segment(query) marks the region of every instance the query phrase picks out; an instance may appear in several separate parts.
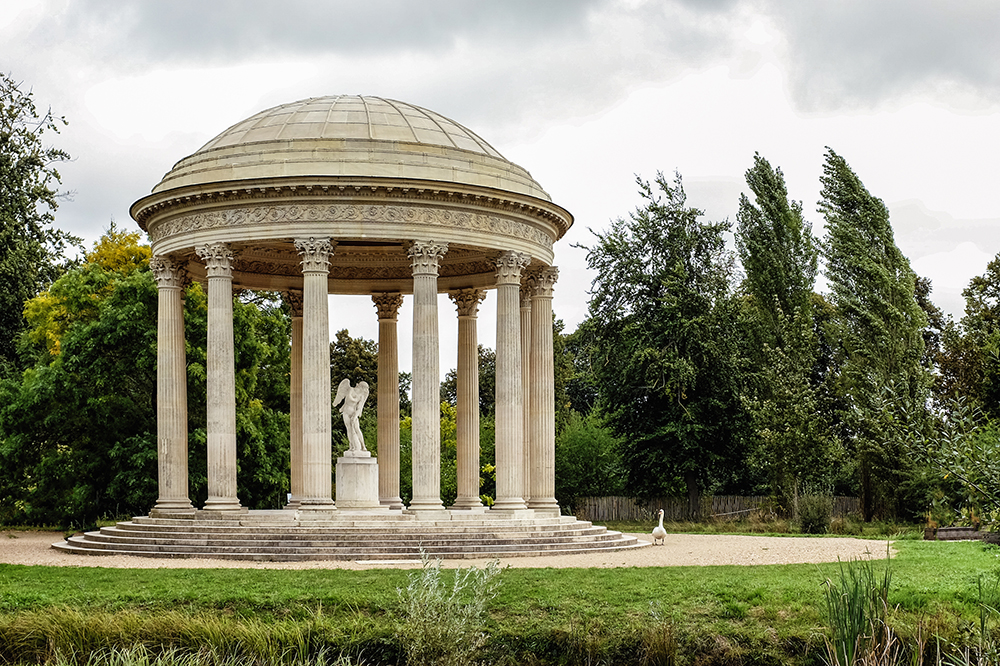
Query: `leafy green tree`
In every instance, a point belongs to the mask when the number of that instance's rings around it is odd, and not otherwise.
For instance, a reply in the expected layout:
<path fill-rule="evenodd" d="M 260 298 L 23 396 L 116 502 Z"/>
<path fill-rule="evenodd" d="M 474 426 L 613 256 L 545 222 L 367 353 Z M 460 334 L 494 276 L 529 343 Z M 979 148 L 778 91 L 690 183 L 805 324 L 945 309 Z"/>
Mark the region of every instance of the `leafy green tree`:
<path fill-rule="evenodd" d="M 40 116 L 30 93 L 22 91 L 19 84 L 8 75 L 0 73 L 0 377 L 21 366 L 16 351 L 17 342 L 26 325 L 23 316 L 24 304 L 48 286 L 65 269 L 64 252 L 69 245 L 80 244 L 80 239 L 53 228 L 54 212 L 57 207 L 60 176 L 54 165 L 70 158 L 65 151 L 44 145 L 43 137 L 49 132 L 58 133 L 60 125 L 67 124 L 64 118 L 54 116 L 50 109 Z"/>
<path fill-rule="evenodd" d="M 966 302 L 965 313 L 958 325 L 946 329 L 943 334 L 943 350 L 939 358 L 941 370 L 941 393 L 951 399 L 963 399 L 972 402 L 993 420 L 1000 420 L 1000 253 L 988 265 L 984 274 L 973 278 L 963 292 Z"/>
<path fill-rule="evenodd" d="M 913 469 L 899 435 L 901 423 L 914 430 L 925 427 L 930 372 L 922 364 L 924 357 L 923 332 L 928 320 L 916 299 L 916 278 L 906 258 L 896 246 L 887 208 L 881 200 L 871 195 L 843 158 L 828 148 L 821 182 L 823 187 L 819 207 L 826 220 L 827 234 L 824 249 L 832 302 L 837 311 L 832 325 L 843 360 L 839 388 L 848 405 L 844 417 L 850 446 L 857 466 L 864 518 L 872 519 L 878 504 L 891 513 L 899 508 L 895 491 Z"/>
<path fill-rule="evenodd" d="M 26 307 L 30 328 L 22 340 L 23 355 L 33 361 L 22 377 L 2 382 L 0 405 L 0 519 L 39 524 L 87 525 L 99 518 L 144 513 L 154 504 L 157 492 L 155 389 L 157 288 L 148 267 L 148 247 L 138 244 L 139 233 L 124 233 L 112 227 L 85 257 L 85 264 L 64 274 Z M 236 354 L 238 494 L 246 507 L 275 508 L 284 499 L 288 484 L 288 320 L 278 308 L 263 309 L 236 299 L 234 306 L 234 333 Z M 207 322 L 207 297 L 197 283 L 187 289 L 185 303 L 188 375 L 191 499 L 200 504 L 207 496 L 205 441 L 205 353 Z"/>
<path fill-rule="evenodd" d="M 643 204 L 626 219 L 617 219 L 605 233 L 593 232 L 597 243 L 586 248 L 588 266 L 596 272 L 589 301 L 591 362 L 607 424 L 621 440 L 629 490 L 642 496 L 670 495 L 685 487 L 694 513 L 703 489 L 720 483 L 745 462 L 742 447 L 744 415 L 739 399 L 739 352 L 736 325 L 737 303 L 730 290 L 734 261 L 724 242 L 729 222 L 700 222 L 702 211 L 688 207 L 679 174 L 671 184 L 659 173 L 653 186 L 639 178 L 638 183 Z"/>
<path fill-rule="evenodd" d="M 817 273 L 819 249 L 808 222 L 803 219 L 801 202 L 789 201 L 783 174 L 757 153 L 745 177 L 755 201 L 741 194 L 735 243 L 746 275 L 742 286 L 746 294 L 745 321 L 751 342 L 746 353 L 750 361 L 744 401 L 751 416 L 759 445 L 755 452 L 756 467 L 766 470 L 773 489 L 797 515 L 799 489 L 805 484 L 815 487 L 829 485 L 837 447 L 826 412 L 820 409 L 819 386 L 813 382 L 819 350 L 814 327 L 812 294 Z"/>
<path fill-rule="evenodd" d="M 623 467 L 618 438 L 600 422 L 599 417 L 594 413 L 583 416 L 573 411 L 566 426 L 556 439 L 555 462 L 555 495 L 561 507 L 574 511 L 578 497 L 584 497 L 620 495 L 625 489 L 626 474 Z"/>
<path fill-rule="evenodd" d="M 490 416 L 494 414 L 495 409 L 496 356 L 495 351 L 482 345 L 478 345 L 479 408 L 481 416 Z M 445 376 L 440 388 L 441 401 L 454 405 L 457 405 L 457 369 L 452 368 Z"/>

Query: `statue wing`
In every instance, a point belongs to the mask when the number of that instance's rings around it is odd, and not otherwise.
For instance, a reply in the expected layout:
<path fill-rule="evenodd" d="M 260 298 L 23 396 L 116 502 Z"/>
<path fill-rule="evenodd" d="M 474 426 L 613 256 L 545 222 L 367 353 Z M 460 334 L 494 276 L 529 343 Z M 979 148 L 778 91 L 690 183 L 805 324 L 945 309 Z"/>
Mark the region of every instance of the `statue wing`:
<path fill-rule="evenodd" d="M 332 404 L 333 407 L 337 406 L 341 401 L 346 399 L 351 389 L 349 379 L 345 378 L 339 384 L 335 398 Z"/>
<path fill-rule="evenodd" d="M 355 388 L 359 392 L 357 409 L 356 413 L 360 415 L 369 395 L 369 385 L 363 381 Z"/>

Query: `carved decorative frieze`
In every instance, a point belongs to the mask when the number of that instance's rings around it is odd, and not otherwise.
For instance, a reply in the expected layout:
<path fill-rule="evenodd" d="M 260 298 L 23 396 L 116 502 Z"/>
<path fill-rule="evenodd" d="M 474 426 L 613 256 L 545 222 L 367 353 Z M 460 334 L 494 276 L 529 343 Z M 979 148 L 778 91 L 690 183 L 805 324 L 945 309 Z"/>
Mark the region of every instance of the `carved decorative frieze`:
<path fill-rule="evenodd" d="M 183 289 L 186 279 L 186 270 L 183 265 L 166 257 L 160 256 L 153 256 L 150 261 L 150 268 L 160 289 L 171 288 Z"/>
<path fill-rule="evenodd" d="M 289 290 L 285 292 L 285 297 L 290 306 L 292 317 L 303 317 L 303 292 L 300 290 Z"/>
<path fill-rule="evenodd" d="M 553 238 L 543 231 L 510 216 L 460 211 L 432 207 L 378 204 L 364 205 L 340 204 L 306 204 L 264 205 L 207 211 L 178 216 L 169 220 L 153 223 L 148 230 L 153 243 L 178 234 L 208 229 L 306 222 L 363 222 L 367 221 L 399 225 L 404 228 L 419 225 L 450 227 L 481 232 L 488 235 L 506 237 L 529 241 L 546 248 L 552 248 Z M 408 234 L 401 230 L 399 237 L 404 239 Z"/>
<path fill-rule="evenodd" d="M 408 250 L 408 255 L 411 260 L 412 275 L 432 275 L 437 276 L 440 261 L 448 250 L 448 244 L 429 241 L 413 241 Z"/>
<path fill-rule="evenodd" d="M 336 244 L 331 242 L 329 238 L 322 238 L 310 237 L 308 238 L 296 238 L 293 242 L 302 259 L 301 264 L 303 273 L 312 272 L 329 273 L 330 257 L 333 253 Z"/>
<path fill-rule="evenodd" d="M 396 320 L 398 311 L 403 302 L 403 296 L 399 293 L 377 293 L 372 295 L 372 299 L 377 310 L 379 320 Z"/>
<path fill-rule="evenodd" d="M 447 294 L 456 305 L 459 317 L 477 317 L 479 304 L 483 301 L 486 295 L 485 291 L 479 289 L 470 288 L 451 291 Z"/>
<path fill-rule="evenodd" d="M 225 243 L 214 243 L 197 246 L 195 249 L 197 255 L 205 262 L 207 278 L 221 277 L 232 278 L 232 267 L 234 255 L 229 246 Z"/>
<path fill-rule="evenodd" d="M 552 266 L 543 268 L 532 274 L 535 296 L 539 297 L 552 298 L 554 286 L 558 278 L 559 271 L 557 267 Z"/>
<path fill-rule="evenodd" d="M 511 251 L 507 251 L 500 254 L 494 261 L 496 272 L 496 278 L 497 284 L 515 284 L 520 285 L 521 272 L 530 262 L 530 256 L 526 254 Z"/>

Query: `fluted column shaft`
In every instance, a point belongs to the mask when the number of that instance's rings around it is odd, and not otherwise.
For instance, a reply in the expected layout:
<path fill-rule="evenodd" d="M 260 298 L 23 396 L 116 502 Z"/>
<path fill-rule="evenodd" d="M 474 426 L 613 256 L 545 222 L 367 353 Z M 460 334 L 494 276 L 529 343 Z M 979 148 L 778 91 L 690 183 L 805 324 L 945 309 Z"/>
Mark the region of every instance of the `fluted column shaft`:
<path fill-rule="evenodd" d="M 533 291 L 533 278 L 529 276 L 522 276 L 519 295 L 520 303 L 521 376 L 522 380 L 523 440 L 524 446 L 522 479 L 524 483 L 522 496 L 526 503 L 530 501 L 531 493 L 530 481 L 531 467 L 531 453 L 530 440 L 531 434 L 530 411 L 530 400 L 531 386 L 530 365 L 532 306 L 531 296 Z"/>
<path fill-rule="evenodd" d="M 496 475 L 497 497 L 493 508 L 497 510 L 514 510 L 526 508 L 523 496 L 524 485 L 523 472 L 523 417 L 521 364 L 519 298 L 521 270 L 528 265 L 530 259 L 527 255 L 514 252 L 505 252 L 496 261 L 497 294 L 496 375 Z"/>
<path fill-rule="evenodd" d="M 447 244 L 418 241 L 409 246 L 409 256 L 412 262 L 414 307 L 413 318 L 413 332 L 412 443 L 412 474 L 413 496 L 409 510 L 443 510 L 440 494 L 440 394 L 437 289 L 438 265 L 447 250 Z"/>
<path fill-rule="evenodd" d="M 153 510 L 157 512 L 173 512 L 192 513 L 194 509 L 189 499 L 188 476 L 188 445 L 185 347 L 183 305 L 183 268 L 166 257 L 155 257 L 149 262 L 158 286 L 157 370 L 158 498 Z"/>
<path fill-rule="evenodd" d="M 290 509 L 298 508 L 303 492 L 302 408 L 302 352 L 303 330 L 303 296 L 301 291 L 288 291 L 287 297 L 291 307 L 290 389 L 290 483 L 291 499 L 286 507 Z"/>
<path fill-rule="evenodd" d="M 449 292 L 450 298 L 456 303 L 458 314 L 458 336 L 456 440 L 457 452 L 457 497 L 453 509 L 473 509 L 482 507 L 479 490 L 480 470 L 478 349 L 477 320 L 478 306 L 485 296 L 485 292 L 477 289 L 465 289 Z"/>
<path fill-rule="evenodd" d="M 378 313 L 379 328 L 378 355 L 377 432 L 377 447 L 380 505 L 394 509 L 401 509 L 403 505 L 400 495 L 399 371 L 398 366 L 397 315 L 403 300 L 402 295 L 397 293 L 374 294 L 372 298 Z"/>
<path fill-rule="evenodd" d="M 237 494 L 234 341 L 233 327 L 232 252 L 225 243 L 216 243 L 197 247 L 196 252 L 205 261 L 208 281 L 208 324 L 206 388 L 207 392 L 207 475 L 208 495 L 204 510 L 229 511 L 241 509 Z"/>
<path fill-rule="evenodd" d="M 530 441 L 532 462 L 530 483 L 531 498 L 527 505 L 532 509 L 558 514 L 559 509 L 555 496 L 555 420 L 552 300 L 553 288 L 558 276 L 558 268 L 548 267 L 538 272 L 534 277 L 534 293 L 532 299 L 531 387 L 530 402 L 531 437 Z"/>
<path fill-rule="evenodd" d="M 332 496 L 331 405 L 330 352 L 328 293 L 329 258 L 333 253 L 334 247 L 329 238 L 310 238 L 295 239 L 294 244 L 302 259 L 303 287 L 302 380 L 302 464 L 303 484 L 300 509 L 334 509 Z"/>

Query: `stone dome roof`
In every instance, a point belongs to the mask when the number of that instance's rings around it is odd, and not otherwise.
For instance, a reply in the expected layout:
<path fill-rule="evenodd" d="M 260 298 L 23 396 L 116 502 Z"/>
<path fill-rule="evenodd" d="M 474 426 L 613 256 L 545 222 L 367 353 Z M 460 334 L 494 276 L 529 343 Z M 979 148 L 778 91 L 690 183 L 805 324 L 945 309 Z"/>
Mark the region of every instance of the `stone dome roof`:
<path fill-rule="evenodd" d="M 507 160 L 486 141 L 462 125 L 432 111 L 408 103 L 371 96 L 338 95 L 310 98 L 266 109 L 230 127 L 188 157 L 179 161 L 154 189 L 153 193 L 213 183 L 292 177 L 352 177 L 442 181 L 506 191 L 552 201 L 527 171 Z"/>

